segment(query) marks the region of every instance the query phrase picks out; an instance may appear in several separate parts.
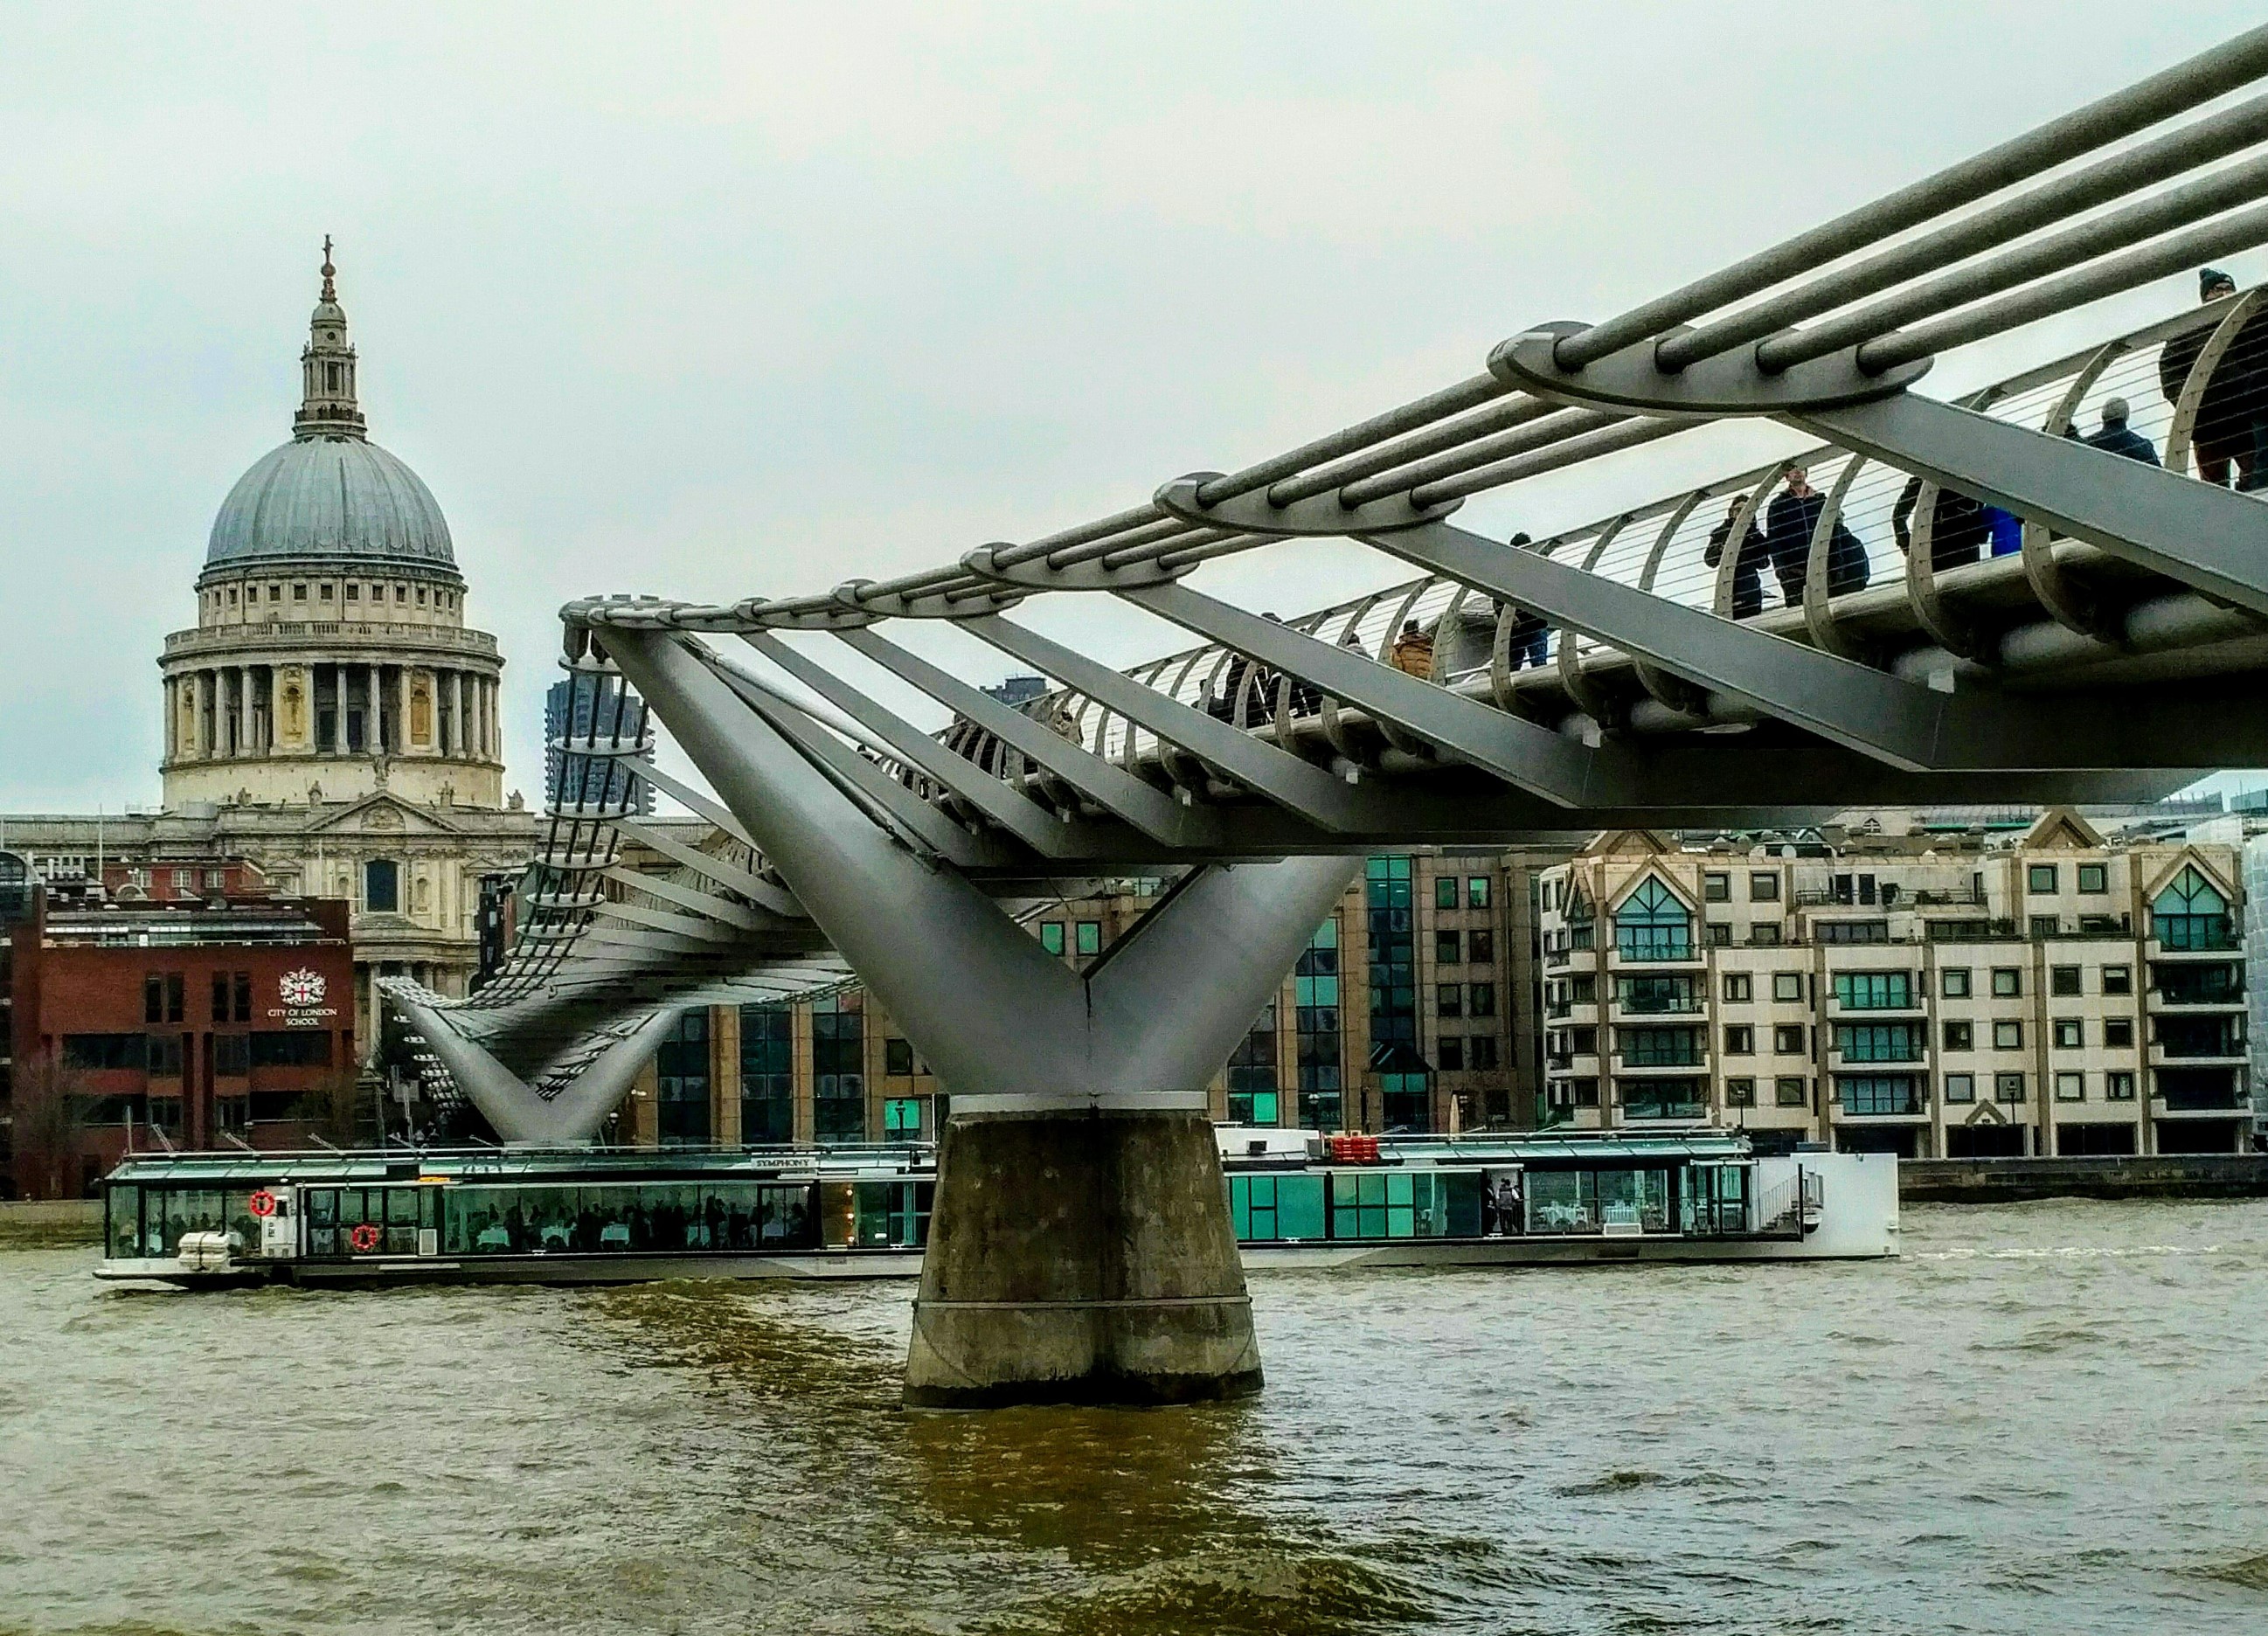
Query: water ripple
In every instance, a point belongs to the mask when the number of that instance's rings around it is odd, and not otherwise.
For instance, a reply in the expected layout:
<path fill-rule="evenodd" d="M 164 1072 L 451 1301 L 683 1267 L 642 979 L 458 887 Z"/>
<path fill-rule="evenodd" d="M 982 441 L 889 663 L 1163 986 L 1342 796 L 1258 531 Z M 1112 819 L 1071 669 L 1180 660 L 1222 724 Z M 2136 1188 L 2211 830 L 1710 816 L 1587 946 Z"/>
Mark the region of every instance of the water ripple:
<path fill-rule="evenodd" d="M 2268 1532 L 2248 1521 L 2268 1483 L 2268 1415 L 2257 1369 L 2268 1349 L 2268 1205 L 2073 1204 L 1908 1210 L 1899 1264 L 1264 1276 L 1253 1290 L 1270 1384 L 1259 1401 L 1183 1411 L 906 1414 L 896 1401 L 908 1317 L 904 1286 L 666 1284 L 618 1291 L 438 1290 L 143 1294 L 94 1286 L 85 1253 L 33 1247 L 0 1256 L 0 1635 L 321 1633 L 907 1632 L 909 1636 L 1166 1636 L 1176 1632 L 2255 1632 L 2268 1617 Z"/>

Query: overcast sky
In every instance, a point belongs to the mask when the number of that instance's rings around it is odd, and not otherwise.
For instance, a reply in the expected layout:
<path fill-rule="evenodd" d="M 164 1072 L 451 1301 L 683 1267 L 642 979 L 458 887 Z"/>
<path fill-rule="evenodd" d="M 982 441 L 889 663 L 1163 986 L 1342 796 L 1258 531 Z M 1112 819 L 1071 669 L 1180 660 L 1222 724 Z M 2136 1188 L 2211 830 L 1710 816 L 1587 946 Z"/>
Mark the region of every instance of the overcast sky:
<path fill-rule="evenodd" d="M 792 593 L 914 569 L 1130 504 L 1182 470 L 1232 467 L 1473 372 L 1495 342 L 1543 319 L 1602 317 L 2165 65 L 2258 21 L 2257 4 L 1422 5 L 1377 5 L 212 8 L 0 6 L 0 807 L 1 814 L 155 803 L 161 733 L 156 660 L 165 631 L 194 623 L 192 588 L 214 511 L 239 472 L 287 435 L 322 234 L 333 234 L 372 436 L 422 474 L 450 518 L 473 621 L 503 639 L 512 785 L 538 794 L 541 691 L 553 678 L 560 602 L 611 590 L 711 599 Z M 1481 525 L 1545 533 L 1778 446 L 1753 427 L 1706 432 L 1474 506 Z M 1400 574 L 1336 548 L 1225 564 L 1206 584 L 1286 612 Z M 2195 299 L 2182 278 L 1946 366 L 1939 391 Z M 1182 640 L 1083 603 L 1028 616 L 1120 661 Z M 951 632 L 922 634 L 932 651 L 968 660 Z"/>

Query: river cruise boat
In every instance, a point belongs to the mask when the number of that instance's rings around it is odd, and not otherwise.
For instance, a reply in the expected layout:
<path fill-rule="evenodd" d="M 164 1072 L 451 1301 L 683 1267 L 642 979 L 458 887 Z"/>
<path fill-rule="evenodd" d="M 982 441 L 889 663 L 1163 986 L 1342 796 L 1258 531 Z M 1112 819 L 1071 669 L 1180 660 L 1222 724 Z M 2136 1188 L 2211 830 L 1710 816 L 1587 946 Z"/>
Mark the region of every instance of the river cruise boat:
<path fill-rule="evenodd" d="M 814 1148 L 675 1149 L 535 1148 L 169 1153 L 130 1155 L 105 1180 L 106 1247 L 97 1278 L 193 1286 L 268 1281 L 330 1285 L 416 1281 L 611 1283 L 677 1278 L 884 1278 L 917 1275 L 935 1190 L 935 1150 L 909 1145 Z M 1232 1214 L 1248 1270 L 1629 1261 L 1712 1261 L 1878 1257 L 1897 1253 L 1896 1158 L 1816 1152 L 1762 1156 L 1731 1132 L 1380 1138 L 1223 1126 L 1219 1132 Z"/>

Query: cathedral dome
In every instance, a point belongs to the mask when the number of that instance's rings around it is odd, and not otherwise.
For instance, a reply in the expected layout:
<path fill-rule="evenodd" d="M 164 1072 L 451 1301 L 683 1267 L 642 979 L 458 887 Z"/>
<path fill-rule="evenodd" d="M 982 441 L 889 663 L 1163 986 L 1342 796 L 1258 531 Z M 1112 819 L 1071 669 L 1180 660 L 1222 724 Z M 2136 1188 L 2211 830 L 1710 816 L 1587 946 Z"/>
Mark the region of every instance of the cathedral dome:
<path fill-rule="evenodd" d="M 320 298 L 312 314 L 309 342 L 303 351 L 303 402 L 294 418 L 292 440 L 262 456 L 232 487 L 212 524 L 206 556 L 207 573 L 289 561 L 416 567 L 455 575 L 453 545 L 446 520 L 431 491 L 405 462 L 368 440 L 356 387 L 357 360 L 337 298 L 327 239 Z"/>
<path fill-rule="evenodd" d="M 377 560 L 454 570 L 453 546 L 446 520 L 431 492 L 408 465 L 384 449 L 358 437 L 311 436 L 298 437 L 264 455 L 235 483 L 215 518 L 205 558 L 208 569 L 247 565 L 263 558 Z"/>

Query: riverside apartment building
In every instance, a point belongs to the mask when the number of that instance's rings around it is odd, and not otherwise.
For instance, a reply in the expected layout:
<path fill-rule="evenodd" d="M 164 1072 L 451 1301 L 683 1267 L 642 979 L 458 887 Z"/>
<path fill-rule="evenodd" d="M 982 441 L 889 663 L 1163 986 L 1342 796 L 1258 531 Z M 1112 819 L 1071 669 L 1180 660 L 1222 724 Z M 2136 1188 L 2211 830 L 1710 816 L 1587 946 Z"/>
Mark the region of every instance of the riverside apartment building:
<path fill-rule="evenodd" d="M 1612 831 L 1540 880 L 1546 1119 L 1579 1129 L 1742 1128 L 1768 1151 L 1805 1141 L 1918 1157 L 2238 1152 L 2251 1145 L 2242 879 L 2235 846 L 2108 839 L 2074 813 L 2054 809 L 2016 836 L 1919 835 L 1680 844 L 1651 832 Z"/>

